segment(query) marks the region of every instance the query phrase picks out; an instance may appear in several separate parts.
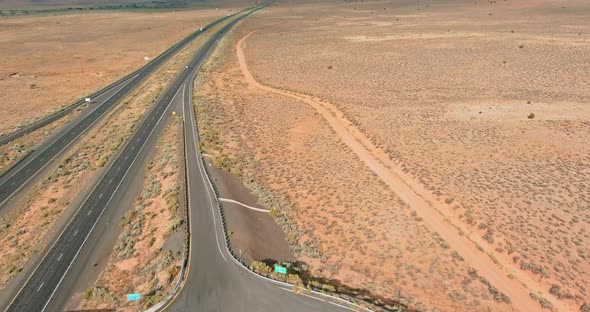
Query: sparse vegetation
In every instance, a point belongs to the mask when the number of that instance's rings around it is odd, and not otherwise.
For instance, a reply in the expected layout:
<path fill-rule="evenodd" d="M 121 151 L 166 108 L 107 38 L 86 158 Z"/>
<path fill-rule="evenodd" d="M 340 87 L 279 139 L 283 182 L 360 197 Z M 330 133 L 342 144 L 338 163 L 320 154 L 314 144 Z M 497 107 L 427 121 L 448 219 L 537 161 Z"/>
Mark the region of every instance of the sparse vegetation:
<path fill-rule="evenodd" d="M 176 280 L 180 270 L 181 256 L 181 250 L 161 250 L 168 239 L 185 239 L 183 235 L 173 238 L 171 235 L 178 231 L 183 223 L 179 197 L 183 196 L 181 191 L 182 179 L 181 168 L 182 156 L 181 122 L 178 117 L 174 117 L 171 123 L 165 130 L 158 144 L 154 157 L 146 168 L 146 176 L 144 180 L 143 189 L 134 207 L 126 211 L 119 224 L 123 229 L 116 242 L 106 270 L 101 275 L 97 283 L 109 288 L 114 295 L 121 297 L 125 295 L 126 288 L 118 281 L 123 277 L 126 283 L 136 285 L 143 295 L 139 305 L 144 309 L 158 303 L 166 294 Z M 115 307 L 127 310 L 138 307 L 130 302 L 116 306 L 111 302 L 106 302 L 95 300 L 95 296 L 86 296 L 82 307 Z M 121 263 L 137 263 L 132 267 L 122 267 Z"/>
<path fill-rule="evenodd" d="M 552 283 L 582 298 L 587 297 L 588 282 L 586 214 L 583 209 L 588 193 L 588 112 L 577 111 L 580 101 L 577 74 L 588 62 L 586 47 L 577 45 L 571 35 L 559 29 L 540 37 L 534 29 L 551 21 L 564 21 L 562 16 L 550 14 L 538 24 L 521 23 L 515 34 L 497 23 L 500 16 L 503 21 L 521 21 L 514 13 L 500 8 L 482 24 L 481 18 L 488 13 L 464 17 L 473 23 L 460 30 L 439 29 L 453 19 L 453 13 L 437 7 L 437 14 L 403 18 L 398 23 L 388 10 L 370 18 L 349 19 L 345 15 L 360 14 L 372 4 L 366 4 L 362 10 L 342 9 L 342 16 L 329 21 L 311 21 L 320 15 L 305 8 L 292 9 L 303 17 L 296 21 L 282 19 L 281 11 L 243 31 L 240 36 L 279 20 L 285 24 L 250 36 L 245 47 L 247 64 L 257 81 L 267 86 L 304 95 L 336 106 L 355 129 L 364 134 L 395 163 L 390 172 L 415 185 L 420 194 L 432 195 L 432 204 L 461 234 L 472 239 L 483 257 L 488 257 L 503 269 L 502 278 L 521 269 L 529 271 L 510 275 L 509 280 L 527 279 L 527 284 L 546 292 Z M 509 310 L 515 298 L 497 290 L 503 285 L 491 285 L 487 279 L 471 278 L 468 265 L 449 243 L 436 237 L 417 213 L 408 206 L 351 152 L 316 111 L 303 102 L 246 86 L 233 56 L 222 59 L 196 97 L 208 113 L 208 119 L 199 114 L 199 128 L 214 135 L 204 136 L 207 153 L 217 156 L 240 157 L 242 176 L 251 189 L 264 189 L 276 198 L 271 213 L 303 260 L 309 263 L 314 275 L 341 277 L 343 283 L 370 289 L 390 297 L 399 288 L 410 298 L 439 298 L 444 311 Z M 554 35 L 572 46 L 570 55 L 565 55 L 547 39 Z M 317 33 L 303 35 L 289 29 L 315 29 Z M 368 49 L 373 53 L 367 58 L 349 58 Z M 383 30 L 403 24 L 394 35 Z M 322 51 L 312 58 L 301 58 L 311 51 Z M 349 27 L 334 32 L 335 22 Z M 338 69 L 339 75 L 335 76 L 328 66 Z M 573 262 L 556 261 L 565 257 Z M 588 24 L 576 16 L 577 23 Z M 530 271 L 537 276 L 528 280 Z"/>

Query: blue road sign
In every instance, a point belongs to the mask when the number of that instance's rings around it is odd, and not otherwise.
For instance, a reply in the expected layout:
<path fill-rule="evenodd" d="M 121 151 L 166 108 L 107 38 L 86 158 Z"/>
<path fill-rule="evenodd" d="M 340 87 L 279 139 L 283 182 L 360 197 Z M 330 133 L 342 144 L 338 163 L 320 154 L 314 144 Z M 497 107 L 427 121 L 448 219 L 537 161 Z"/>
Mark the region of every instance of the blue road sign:
<path fill-rule="evenodd" d="M 287 274 L 287 269 L 284 267 L 277 265 L 275 265 L 274 268 L 275 272 L 283 274 Z"/>
<path fill-rule="evenodd" d="M 127 300 L 130 301 L 135 301 L 140 300 L 141 296 L 141 294 L 139 293 L 134 293 L 132 294 L 127 294 Z"/>

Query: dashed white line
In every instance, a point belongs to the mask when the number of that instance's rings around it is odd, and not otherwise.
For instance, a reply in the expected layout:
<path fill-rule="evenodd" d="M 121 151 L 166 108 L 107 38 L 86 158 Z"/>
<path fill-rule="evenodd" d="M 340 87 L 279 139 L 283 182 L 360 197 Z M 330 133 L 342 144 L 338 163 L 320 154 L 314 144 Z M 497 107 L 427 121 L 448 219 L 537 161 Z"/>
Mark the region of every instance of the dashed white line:
<path fill-rule="evenodd" d="M 99 193 L 99 199 L 102 198 L 103 194 L 102 192 L 100 195 Z"/>
<path fill-rule="evenodd" d="M 89 210 L 88 215 L 87 213 L 88 217 L 92 211 L 93 210 Z"/>
<path fill-rule="evenodd" d="M 63 253 L 61 253 L 57 260 L 58 261 L 60 261 L 61 257 L 62 259 Z"/>
<path fill-rule="evenodd" d="M 37 290 L 38 293 L 42 287 L 43 287 L 44 283 L 43 281 Z"/>
<path fill-rule="evenodd" d="M 78 231 L 77 229 L 73 235 L 73 236 L 77 236 L 75 235 L 79 232 Z"/>
<path fill-rule="evenodd" d="M 113 180 L 114 179 L 110 179 L 108 183 L 109 184 L 111 184 Z"/>

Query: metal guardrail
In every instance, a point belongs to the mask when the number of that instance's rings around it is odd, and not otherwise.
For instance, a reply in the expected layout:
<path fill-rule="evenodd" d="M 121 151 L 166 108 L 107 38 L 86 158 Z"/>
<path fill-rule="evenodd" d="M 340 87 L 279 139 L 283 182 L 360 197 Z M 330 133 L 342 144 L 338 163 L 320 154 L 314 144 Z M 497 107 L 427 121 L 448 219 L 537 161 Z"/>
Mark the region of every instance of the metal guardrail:
<path fill-rule="evenodd" d="M 179 274 L 179 278 L 175 286 L 170 291 L 163 300 L 146 310 L 145 312 L 155 312 L 165 307 L 177 294 L 186 278 L 186 274 L 189 263 L 190 247 L 191 240 L 189 211 L 188 194 L 188 170 L 186 140 L 187 140 L 183 122 L 183 127 L 182 131 L 183 135 L 183 141 L 184 151 L 183 155 L 184 159 L 183 164 L 183 168 L 184 182 L 183 187 L 185 222 L 185 243 L 183 253 L 183 261 L 181 266 L 181 270 Z M 269 4 L 269 3 L 239 18 L 232 25 L 232 26 L 240 20 Z M 197 131 L 197 135 L 199 138 L 198 129 Z M 251 9 L 247 9 L 241 12 L 248 10 L 253 10 Z"/>
<path fill-rule="evenodd" d="M 190 222 L 188 208 L 189 210 L 188 201 L 188 182 L 187 177 L 188 173 L 187 170 L 188 166 L 187 161 L 187 148 L 184 148 L 183 159 L 183 171 L 182 169 L 184 183 L 183 188 L 185 222 L 185 242 L 183 250 L 183 260 L 177 283 L 175 285 L 164 299 L 155 305 L 146 310 L 145 312 L 154 312 L 158 311 L 166 305 L 176 294 L 180 288 L 184 280 L 188 264 L 189 249 L 190 243 Z M 184 122 L 183 124 L 182 130 L 183 136 L 183 147 L 186 147 L 186 137 L 184 129 Z"/>
<path fill-rule="evenodd" d="M 212 178 L 202 155 L 199 149 L 197 149 L 199 160 L 204 169 L 205 175 L 210 186 L 214 192 L 218 211 L 221 217 L 221 222 L 224 235 L 225 246 L 233 261 L 244 269 L 257 276 L 270 282 L 280 284 L 291 287 L 297 287 L 287 282 L 262 275 L 250 268 L 241 257 L 237 256 L 230 244 L 230 239 L 225 216 L 223 204 L 219 199 L 220 193 Z M 145 311 L 156 312 L 163 308 L 176 294 L 179 291 L 185 276 L 188 263 L 188 249 L 190 245 L 190 221 L 188 217 L 188 187 L 187 182 L 188 168 L 186 151 L 185 147 L 184 159 L 184 173 L 185 177 L 184 192 L 185 199 L 186 227 L 187 243 L 185 251 L 185 258 L 182 266 L 179 280 L 175 286 L 163 300 Z M 356 303 L 341 297 L 337 297 L 320 292 L 320 289 L 316 289 L 312 288 L 310 291 L 315 294 L 331 298 L 348 304 L 352 307 L 360 309 L 365 311 L 372 312 L 370 309 L 363 307 Z M 275 2 L 274 0 L 269 2 L 257 9 L 240 18 L 240 20 L 253 13 Z M 201 141 L 197 120 L 194 121 L 197 124 L 196 133 L 198 140 Z M 186 145 L 186 136 L 183 128 L 183 141 Z"/>

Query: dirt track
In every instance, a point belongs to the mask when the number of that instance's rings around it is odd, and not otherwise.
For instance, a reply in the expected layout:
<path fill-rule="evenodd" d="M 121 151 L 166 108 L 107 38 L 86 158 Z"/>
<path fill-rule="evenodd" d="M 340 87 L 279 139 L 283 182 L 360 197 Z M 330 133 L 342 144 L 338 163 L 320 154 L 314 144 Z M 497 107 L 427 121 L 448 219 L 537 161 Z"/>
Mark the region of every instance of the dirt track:
<path fill-rule="evenodd" d="M 496 264 L 485 254 L 491 252 L 487 250 L 479 237 L 471 237 L 460 226 L 442 213 L 438 203 L 429 192 L 403 172 L 401 168 L 392 161 L 383 150 L 377 147 L 350 122 L 344 116 L 334 105 L 320 99 L 298 93 L 276 89 L 260 84 L 253 76 L 247 67 L 242 44 L 254 31 L 241 39 L 236 45 L 237 55 L 241 70 L 249 84 L 259 89 L 295 99 L 304 102 L 314 108 L 324 118 L 339 137 L 376 175 L 405 202 L 411 206 L 431 230 L 436 232 L 474 268 L 478 273 L 489 281 L 502 292 L 509 296 L 513 305 L 517 310 L 524 311 L 541 310 L 540 306 L 528 295 L 532 291 L 543 293 L 543 287 L 534 280 L 527 278 L 515 267 L 508 263 Z M 547 294 L 559 311 L 571 310 L 571 308 Z M 476 244 L 484 247 L 485 253 L 479 250 Z M 511 274 L 516 278 L 510 279 L 507 274 Z"/>

